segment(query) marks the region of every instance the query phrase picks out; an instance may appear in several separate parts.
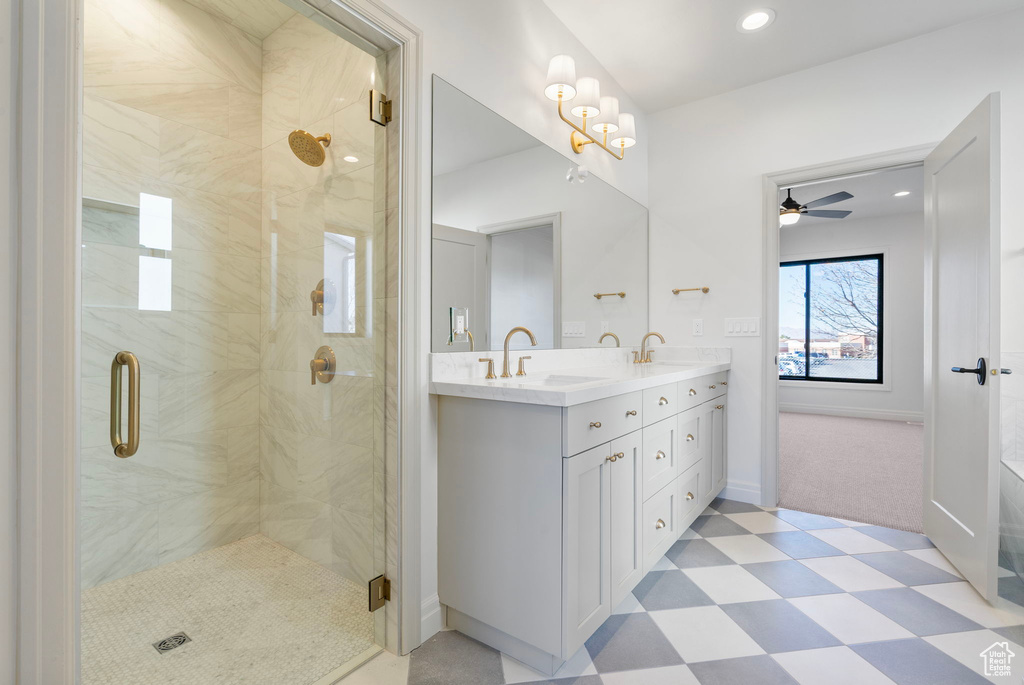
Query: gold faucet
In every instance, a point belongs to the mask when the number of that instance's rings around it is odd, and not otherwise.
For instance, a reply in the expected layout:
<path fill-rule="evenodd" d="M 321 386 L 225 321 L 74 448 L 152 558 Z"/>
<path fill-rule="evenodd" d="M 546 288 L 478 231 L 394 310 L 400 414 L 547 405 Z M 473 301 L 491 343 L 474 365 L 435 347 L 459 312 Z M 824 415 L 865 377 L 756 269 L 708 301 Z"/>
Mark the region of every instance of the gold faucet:
<path fill-rule="evenodd" d="M 536 346 L 537 342 L 533 333 L 528 328 L 519 326 L 511 329 L 506 336 L 504 343 L 504 349 L 503 370 L 501 374 L 501 378 L 508 378 L 512 377 L 509 365 L 509 344 L 510 340 L 515 333 L 520 332 L 526 333 L 531 340 L 531 345 Z"/>
<path fill-rule="evenodd" d="M 605 332 L 599 339 L 599 345 L 607 337 L 612 337 L 615 341 L 616 347 L 620 347 L 620 341 L 619 337 L 615 334 L 611 332 Z"/>
<path fill-rule="evenodd" d="M 665 338 L 660 333 L 654 332 L 650 332 L 643 337 L 639 356 L 639 360 L 635 360 L 634 363 L 651 363 L 651 352 L 647 348 L 647 341 L 651 336 L 655 336 L 660 339 L 661 343 L 665 344 Z"/>

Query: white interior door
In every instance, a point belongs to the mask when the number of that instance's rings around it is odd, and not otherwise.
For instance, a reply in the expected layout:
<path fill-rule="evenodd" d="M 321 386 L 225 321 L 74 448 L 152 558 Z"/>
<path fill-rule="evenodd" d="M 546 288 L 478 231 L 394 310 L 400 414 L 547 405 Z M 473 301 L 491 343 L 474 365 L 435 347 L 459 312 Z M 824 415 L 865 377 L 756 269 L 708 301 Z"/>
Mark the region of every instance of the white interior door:
<path fill-rule="evenodd" d="M 449 307 L 469 307 L 468 327 L 474 336 L 476 350 L 490 350 L 489 331 L 490 326 L 488 256 L 488 235 L 434 224 L 432 244 L 432 316 L 431 351 L 436 352 L 469 351 L 468 341 L 447 345 L 450 331 L 449 318 Z"/>
<path fill-rule="evenodd" d="M 999 97 L 992 93 L 925 159 L 926 211 L 925 412 L 924 523 L 927 536 L 981 594 L 991 599 L 997 594 L 998 506 L 998 462 L 999 258 Z M 981 358 L 988 365 L 984 373 L 972 373 Z"/>

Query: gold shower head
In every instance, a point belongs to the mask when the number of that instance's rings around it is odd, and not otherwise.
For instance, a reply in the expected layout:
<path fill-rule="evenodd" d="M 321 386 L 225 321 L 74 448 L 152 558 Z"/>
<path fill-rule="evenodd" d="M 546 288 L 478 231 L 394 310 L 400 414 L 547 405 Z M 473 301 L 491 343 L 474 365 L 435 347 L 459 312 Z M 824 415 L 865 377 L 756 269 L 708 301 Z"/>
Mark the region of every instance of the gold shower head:
<path fill-rule="evenodd" d="M 325 148 L 330 145 L 331 137 L 329 133 L 317 138 L 304 130 L 294 130 L 287 138 L 292 151 L 301 161 L 310 166 L 321 166 L 326 158 Z"/>

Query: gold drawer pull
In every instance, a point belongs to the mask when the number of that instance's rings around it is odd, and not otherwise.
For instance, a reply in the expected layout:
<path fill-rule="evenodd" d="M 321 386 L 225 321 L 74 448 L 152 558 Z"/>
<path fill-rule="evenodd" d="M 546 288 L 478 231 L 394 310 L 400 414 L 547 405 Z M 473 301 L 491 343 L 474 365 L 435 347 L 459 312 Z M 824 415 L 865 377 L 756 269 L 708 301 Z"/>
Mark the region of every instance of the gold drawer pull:
<path fill-rule="evenodd" d="M 697 391 L 696 390 L 691 388 L 688 393 L 691 397 L 696 395 L 697 393 Z"/>
<path fill-rule="evenodd" d="M 728 385 L 727 381 L 723 381 L 722 380 L 721 385 L 726 386 Z"/>
<path fill-rule="evenodd" d="M 716 385 L 711 385 L 710 384 L 709 389 L 713 389 L 712 390 L 716 388 Z"/>
<path fill-rule="evenodd" d="M 687 442 L 691 442 L 695 439 L 693 435 L 688 433 L 685 439 Z"/>
<path fill-rule="evenodd" d="M 656 454 L 656 460 L 660 460 L 665 458 L 667 456 L 666 455 L 663 451 L 659 450 Z"/>
<path fill-rule="evenodd" d="M 694 496 L 692 492 L 687 492 L 686 496 L 686 500 L 689 501 L 694 499 Z"/>
<path fill-rule="evenodd" d="M 719 410 L 724 409 L 724 405 L 717 405 L 716 404 L 715 409 Z"/>
<path fill-rule="evenodd" d="M 600 421 L 595 421 L 597 422 L 591 422 L 590 425 L 591 428 L 600 428 L 602 425 Z"/>
<path fill-rule="evenodd" d="M 663 406 L 668 404 L 669 402 L 667 398 L 663 397 L 661 397 L 658 402 L 659 406 Z"/>
<path fill-rule="evenodd" d="M 623 459 L 625 456 L 623 452 L 618 452 L 620 453 L 615 453 L 608 457 L 606 457 L 606 461 L 614 462 L 619 459 Z"/>
<path fill-rule="evenodd" d="M 665 522 L 661 519 L 658 519 L 656 523 L 655 524 L 655 528 L 657 529 L 661 529 L 665 527 L 666 526 Z"/>
<path fill-rule="evenodd" d="M 137 356 L 129 351 L 120 351 L 114 356 L 111 366 L 110 429 L 110 441 L 115 455 L 121 458 L 132 457 L 139 448 L 140 430 L 141 367 Z M 122 366 L 128 366 L 128 418 L 127 441 L 123 441 L 121 435 L 122 407 Z"/>
<path fill-rule="evenodd" d="M 635 416 L 637 415 L 637 411 L 635 410 L 630 410 L 626 412 L 626 416 Z"/>

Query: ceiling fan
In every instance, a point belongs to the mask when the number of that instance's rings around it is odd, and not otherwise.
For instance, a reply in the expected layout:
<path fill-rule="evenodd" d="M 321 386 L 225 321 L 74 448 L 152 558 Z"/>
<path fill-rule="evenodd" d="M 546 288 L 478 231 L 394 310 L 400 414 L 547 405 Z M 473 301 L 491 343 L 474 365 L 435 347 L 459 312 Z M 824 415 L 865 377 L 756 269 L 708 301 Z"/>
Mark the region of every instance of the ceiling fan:
<path fill-rule="evenodd" d="M 826 196 L 802 205 L 791 197 L 791 188 L 787 192 L 787 199 L 780 204 L 780 225 L 791 225 L 796 223 L 802 215 L 821 218 L 828 218 L 841 219 L 853 213 L 849 210 L 819 210 L 815 208 L 840 202 L 855 197 L 850 193 L 843 191 Z"/>

